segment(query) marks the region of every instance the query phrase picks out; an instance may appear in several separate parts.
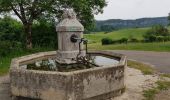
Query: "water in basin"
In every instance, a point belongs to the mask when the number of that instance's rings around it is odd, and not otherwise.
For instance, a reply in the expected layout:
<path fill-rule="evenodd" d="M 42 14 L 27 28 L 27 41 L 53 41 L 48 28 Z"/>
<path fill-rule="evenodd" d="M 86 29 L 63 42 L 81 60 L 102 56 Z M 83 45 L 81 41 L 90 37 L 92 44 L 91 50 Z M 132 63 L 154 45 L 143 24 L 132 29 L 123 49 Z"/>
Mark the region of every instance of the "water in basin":
<path fill-rule="evenodd" d="M 50 58 L 42 60 L 37 61 L 24 65 L 20 65 L 20 67 L 31 70 L 37 70 L 52 71 L 67 72 L 78 70 L 87 69 L 96 67 L 100 67 L 113 66 L 119 63 L 119 60 L 114 59 L 114 58 L 103 56 L 91 56 L 90 61 L 91 64 L 85 65 L 81 63 L 69 64 L 60 64 L 55 61 L 55 59 Z"/>

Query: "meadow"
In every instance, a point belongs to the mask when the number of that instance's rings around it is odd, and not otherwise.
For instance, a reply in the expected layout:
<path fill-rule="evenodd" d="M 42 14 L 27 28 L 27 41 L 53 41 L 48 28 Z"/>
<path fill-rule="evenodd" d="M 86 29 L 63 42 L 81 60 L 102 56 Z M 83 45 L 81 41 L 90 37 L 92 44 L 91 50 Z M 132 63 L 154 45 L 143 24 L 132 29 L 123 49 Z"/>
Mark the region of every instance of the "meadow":
<path fill-rule="evenodd" d="M 146 51 L 150 51 L 165 52 L 170 52 L 170 42 L 166 42 L 162 43 L 160 42 L 156 42 L 154 43 L 136 43 L 120 44 L 104 45 L 103 45 L 100 43 L 93 43 L 88 45 L 88 48 L 91 50 L 131 50 Z"/>
<path fill-rule="evenodd" d="M 128 29 L 124 29 L 107 33 L 102 32 L 90 34 L 86 34 L 85 37 L 86 38 L 89 40 L 88 47 L 91 50 L 131 50 L 148 51 L 152 51 L 165 52 L 169 52 L 170 50 L 170 42 L 161 42 L 145 43 L 141 43 L 143 42 L 137 43 L 120 44 L 103 45 L 102 46 L 101 40 L 104 38 L 110 38 L 114 40 L 119 40 L 117 39 L 125 38 L 129 39 L 131 37 L 135 38 L 139 40 L 141 40 L 143 39 L 143 35 L 146 33 L 149 28 L 132 28 Z M 170 27 L 167 28 L 170 30 Z"/>
<path fill-rule="evenodd" d="M 101 41 L 101 39 L 106 38 L 110 38 L 116 40 L 123 38 L 128 38 L 132 37 L 138 39 L 138 40 L 142 40 L 143 38 L 143 36 L 149 28 L 131 28 L 127 29 L 124 29 L 111 32 L 107 33 L 103 32 L 101 32 L 90 34 L 86 34 L 83 36 L 89 40 L 89 43 L 100 43 Z"/>

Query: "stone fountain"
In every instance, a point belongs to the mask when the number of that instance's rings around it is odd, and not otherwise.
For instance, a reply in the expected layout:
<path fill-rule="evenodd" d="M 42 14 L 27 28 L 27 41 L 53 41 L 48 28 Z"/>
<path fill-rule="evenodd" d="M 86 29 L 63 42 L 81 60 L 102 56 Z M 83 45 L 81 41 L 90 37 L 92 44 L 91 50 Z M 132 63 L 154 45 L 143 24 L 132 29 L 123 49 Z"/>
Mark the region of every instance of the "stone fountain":
<path fill-rule="evenodd" d="M 39 100 L 104 100 L 109 99 L 122 94 L 125 90 L 125 84 L 124 82 L 126 62 L 126 58 L 124 55 L 111 52 L 107 51 L 95 51 L 91 52 L 87 51 L 87 40 L 83 38 L 83 34 L 84 28 L 78 20 L 77 21 L 76 15 L 73 10 L 66 10 L 63 15 L 63 20 L 57 25 L 56 30 L 58 34 L 58 51 L 42 52 L 38 53 L 17 58 L 13 59 L 11 63 L 10 72 L 11 92 L 13 97 L 25 99 L 24 98 Z M 84 43 L 86 45 L 86 49 L 84 51 L 83 47 Z"/>

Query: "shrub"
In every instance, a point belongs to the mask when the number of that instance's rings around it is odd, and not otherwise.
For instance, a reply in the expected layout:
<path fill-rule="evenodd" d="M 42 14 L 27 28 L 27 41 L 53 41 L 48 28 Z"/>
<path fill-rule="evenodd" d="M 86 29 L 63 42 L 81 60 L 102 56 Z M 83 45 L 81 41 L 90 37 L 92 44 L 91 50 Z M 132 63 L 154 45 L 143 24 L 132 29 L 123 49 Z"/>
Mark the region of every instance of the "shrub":
<path fill-rule="evenodd" d="M 157 39 L 158 38 L 154 35 L 144 35 L 144 41 L 147 42 L 155 42 Z"/>
<path fill-rule="evenodd" d="M 0 41 L 0 56 L 3 56 L 1 57 L 5 56 L 10 53 L 10 52 L 12 48 L 12 44 L 10 42 L 4 41 Z"/>
<path fill-rule="evenodd" d="M 17 51 L 20 52 L 18 51 L 22 49 L 22 43 L 18 42 L 14 42 L 13 40 L 13 42 L 5 41 L 0 41 L 0 57 L 2 57 L 6 56 L 12 52 L 13 51 Z"/>
<path fill-rule="evenodd" d="M 146 43 L 147 42 L 156 42 L 157 41 L 158 42 L 169 41 L 169 38 L 168 38 L 170 35 L 170 34 L 167 28 L 161 25 L 156 25 L 154 26 L 146 32 L 147 33 L 143 36 Z"/>
<path fill-rule="evenodd" d="M 164 42 L 164 36 L 157 36 L 156 39 L 158 42 Z"/>
<path fill-rule="evenodd" d="M 113 44 L 115 42 L 110 38 L 103 38 L 101 41 L 103 46 L 104 45 Z"/>
<path fill-rule="evenodd" d="M 170 41 L 170 36 L 165 36 L 164 39 L 164 41 Z"/>
<path fill-rule="evenodd" d="M 133 42 L 141 42 L 139 40 L 135 38 L 132 38 L 128 41 Z"/>
<path fill-rule="evenodd" d="M 123 38 L 119 40 L 119 42 L 120 44 L 125 43 L 127 44 L 128 40 L 127 38 Z"/>

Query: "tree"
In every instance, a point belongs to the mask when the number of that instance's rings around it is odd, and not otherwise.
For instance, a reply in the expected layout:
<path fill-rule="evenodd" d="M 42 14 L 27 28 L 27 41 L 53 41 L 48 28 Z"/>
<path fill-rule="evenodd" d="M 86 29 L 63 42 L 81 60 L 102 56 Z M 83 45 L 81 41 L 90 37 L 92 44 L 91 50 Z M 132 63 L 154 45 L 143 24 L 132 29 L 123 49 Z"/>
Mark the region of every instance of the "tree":
<path fill-rule="evenodd" d="M 116 29 L 111 25 L 103 25 L 100 27 L 102 31 L 109 32 L 113 31 L 114 30 Z"/>
<path fill-rule="evenodd" d="M 150 29 L 148 30 L 144 36 L 145 41 L 149 42 L 153 42 L 162 40 L 162 38 L 166 38 L 170 36 L 169 30 L 165 27 L 161 25 L 156 25 L 154 26 Z"/>
<path fill-rule="evenodd" d="M 2 13 L 6 13 L 11 14 L 11 12 L 18 16 L 18 17 L 21 21 L 23 25 L 26 36 L 26 43 L 27 48 L 32 48 L 32 25 L 34 20 L 38 20 L 41 16 L 53 17 L 57 17 L 59 21 L 61 18 L 62 11 L 65 9 L 70 8 L 74 9 L 77 14 L 78 17 L 84 26 L 88 29 L 93 27 L 94 17 L 93 13 L 94 14 L 102 13 L 104 11 L 102 10 L 106 5 L 106 0 L 0 0 L 0 12 Z"/>
<path fill-rule="evenodd" d="M 21 22 L 18 21 L 8 16 L 4 16 L 4 18 L 0 19 L 0 41 L 11 41 L 24 42 L 22 41 L 23 39 L 23 33 L 22 26 Z"/>
<path fill-rule="evenodd" d="M 169 12 L 168 21 L 169 19 L 169 24 L 167 25 L 170 25 L 170 14 Z"/>

